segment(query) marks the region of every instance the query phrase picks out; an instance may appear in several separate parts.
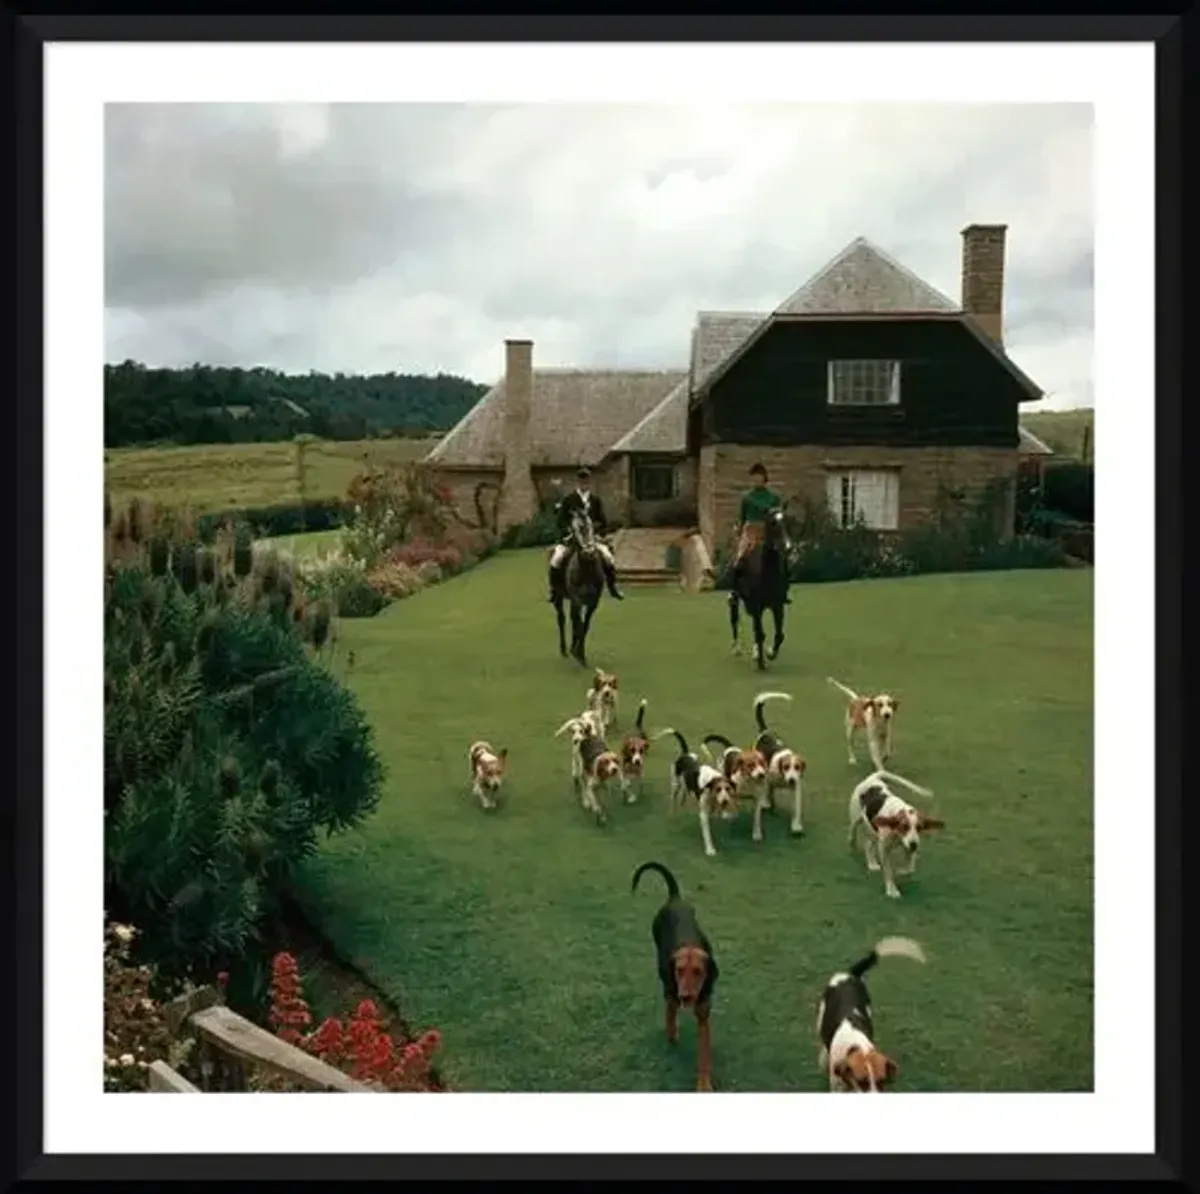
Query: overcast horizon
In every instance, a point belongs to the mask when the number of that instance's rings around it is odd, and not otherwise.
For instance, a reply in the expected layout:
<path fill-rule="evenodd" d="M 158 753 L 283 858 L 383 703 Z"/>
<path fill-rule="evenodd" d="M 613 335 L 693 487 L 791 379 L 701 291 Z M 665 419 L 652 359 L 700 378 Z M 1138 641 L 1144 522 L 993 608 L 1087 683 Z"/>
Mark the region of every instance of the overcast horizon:
<path fill-rule="evenodd" d="M 454 373 L 489 385 L 502 374 L 505 337 L 533 338 L 535 366 L 685 368 L 697 310 L 770 311 L 856 236 L 865 236 L 957 302 L 962 227 L 973 222 L 1008 224 L 1004 341 L 1015 362 L 1048 393 L 1040 409 L 1093 406 L 1093 284 L 1092 109 L 1085 104 L 782 104 L 708 108 L 648 105 L 216 104 L 108 104 L 105 127 L 106 359 L 158 365 L 259 365 L 295 373 Z"/>

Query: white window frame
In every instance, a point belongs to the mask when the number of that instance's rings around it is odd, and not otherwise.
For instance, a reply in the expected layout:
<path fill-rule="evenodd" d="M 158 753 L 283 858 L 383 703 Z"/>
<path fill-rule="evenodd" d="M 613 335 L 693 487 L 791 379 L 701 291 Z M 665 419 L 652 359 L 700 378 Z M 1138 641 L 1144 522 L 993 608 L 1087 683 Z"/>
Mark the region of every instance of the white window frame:
<path fill-rule="evenodd" d="M 897 469 L 852 469 L 829 469 L 826 479 L 826 494 L 828 507 L 837 525 L 843 528 L 853 526 L 859 517 L 868 529 L 883 531 L 899 530 L 899 497 L 900 475 Z"/>
<path fill-rule="evenodd" d="M 832 406 L 895 406 L 901 403 L 901 364 L 899 360 L 877 359 L 859 359 L 830 360 L 827 364 L 827 403 Z"/>

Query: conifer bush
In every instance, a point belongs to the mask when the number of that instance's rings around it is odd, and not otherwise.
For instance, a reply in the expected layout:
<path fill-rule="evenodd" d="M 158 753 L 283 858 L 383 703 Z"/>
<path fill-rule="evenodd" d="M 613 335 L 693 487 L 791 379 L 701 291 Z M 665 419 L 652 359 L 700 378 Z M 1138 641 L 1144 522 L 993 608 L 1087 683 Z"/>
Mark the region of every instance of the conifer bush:
<path fill-rule="evenodd" d="M 114 917 L 139 925 L 139 954 L 168 979 L 210 974 L 216 966 L 249 956 L 297 865 L 316 848 L 319 832 L 332 833 L 360 823 L 377 806 L 384 773 L 365 718 L 351 694 L 320 661 L 334 615 L 326 602 L 304 604 L 287 564 L 268 554 L 255 560 L 246 548 L 247 536 L 233 527 L 211 548 L 203 547 L 185 521 L 170 527 L 123 511 L 107 530 L 105 624 L 105 721 L 106 901 Z"/>

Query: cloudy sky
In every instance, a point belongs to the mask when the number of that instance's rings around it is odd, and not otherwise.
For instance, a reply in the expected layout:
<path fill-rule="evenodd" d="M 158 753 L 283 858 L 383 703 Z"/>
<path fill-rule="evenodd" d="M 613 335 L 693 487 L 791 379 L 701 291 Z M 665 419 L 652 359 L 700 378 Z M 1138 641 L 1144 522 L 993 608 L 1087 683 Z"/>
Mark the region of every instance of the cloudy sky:
<path fill-rule="evenodd" d="M 108 360 L 137 359 L 153 365 L 259 364 L 285 370 L 455 372 L 489 383 L 502 373 L 504 337 L 531 336 L 540 365 L 678 368 L 685 362 L 696 310 L 770 310 L 856 235 L 864 234 L 954 299 L 959 298 L 960 228 L 973 221 L 1009 224 L 1005 338 L 1013 358 L 1051 395 L 1046 406 L 1092 405 L 1092 116 L 1086 105 L 774 105 L 762 107 L 603 106 L 109 104 L 106 119 L 106 345 Z"/>

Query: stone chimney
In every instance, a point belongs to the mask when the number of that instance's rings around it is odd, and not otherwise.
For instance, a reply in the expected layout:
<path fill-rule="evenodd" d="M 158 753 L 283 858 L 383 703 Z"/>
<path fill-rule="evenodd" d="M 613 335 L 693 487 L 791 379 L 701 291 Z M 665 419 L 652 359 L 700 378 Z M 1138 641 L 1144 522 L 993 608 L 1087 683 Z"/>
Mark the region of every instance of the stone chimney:
<path fill-rule="evenodd" d="M 530 434 L 533 392 L 532 340 L 508 339 L 506 343 L 506 361 L 503 403 L 502 429 L 504 462 L 504 473 L 497 527 L 501 533 L 512 525 L 529 521 L 536 514 L 538 502 L 531 472 Z"/>
<path fill-rule="evenodd" d="M 962 308 L 974 317 L 985 333 L 999 345 L 1003 346 L 1003 297 L 1006 233 L 1006 225 L 972 224 L 963 229 L 961 299 Z"/>

